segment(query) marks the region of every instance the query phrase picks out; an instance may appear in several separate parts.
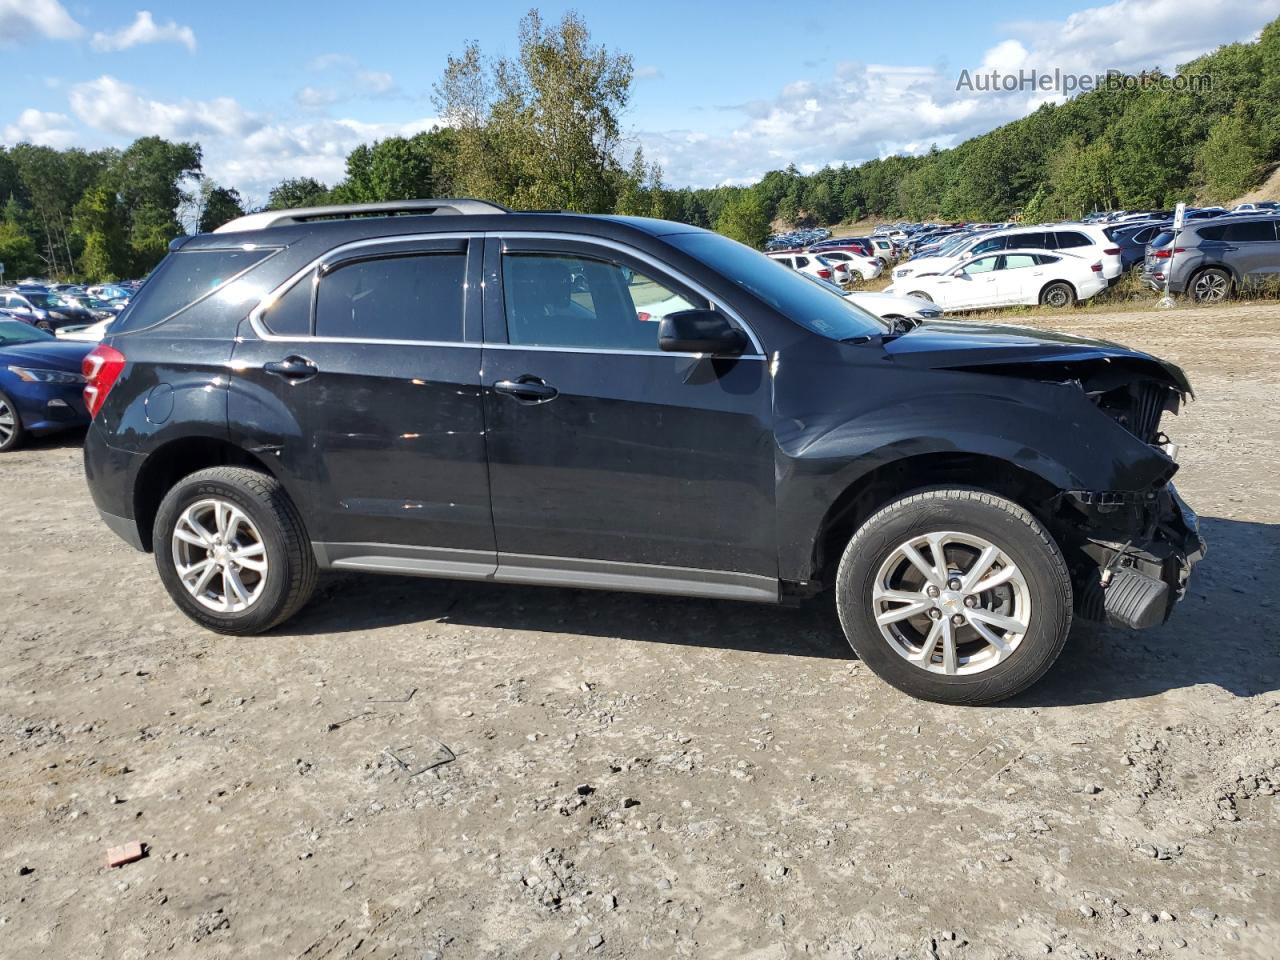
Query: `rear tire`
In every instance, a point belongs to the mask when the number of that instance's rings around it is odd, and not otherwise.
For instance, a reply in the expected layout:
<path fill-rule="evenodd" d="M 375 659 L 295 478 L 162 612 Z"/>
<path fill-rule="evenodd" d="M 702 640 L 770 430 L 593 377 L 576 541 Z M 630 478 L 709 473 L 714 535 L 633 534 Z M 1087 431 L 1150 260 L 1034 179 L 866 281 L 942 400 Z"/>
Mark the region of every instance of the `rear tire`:
<path fill-rule="evenodd" d="M 841 559 L 835 588 L 837 609 L 843 631 L 858 657 L 883 680 L 915 698 L 956 705 L 988 704 L 1014 696 L 1040 679 L 1058 658 L 1071 627 L 1072 586 L 1063 556 L 1053 539 L 1029 512 L 1007 499 L 975 489 L 956 488 L 921 491 L 884 506 L 856 531 Z M 945 572 L 934 560 L 928 537 L 941 546 Z M 911 556 L 911 550 L 936 575 L 930 580 Z"/>
<path fill-rule="evenodd" d="M 1208 268 L 1196 274 L 1189 284 L 1189 290 L 1192 300 L 1196 303 L 1218 303 L 1226 300 L 1232 295 L 1233 283 L 1230 273 L 1219 268 Z"/>
<path fill-rule="evenodd" d="M 6 394 L 0 391 L 0 453 L 8 452 L 18 448 L 25 442 L 26 432 L 16 405 Z"/>
<path fill-rule="evenodd" d="M 1048 284 L 1041 292 L 1040 299 L 1041 305 L 1059 309 L 1073 306 L 1077 299 L 1074 288 L 1068 283 L 1061 281 Z"/>
<path fill-rule="evenodd" d="M 318 576 L 317 565 L 301 517 L 278 481 L 265 473 L 239 467 L 216 467 L 193 473 L 177 483 L 162 500 L 152 529 L 155 558 L 160 577 L 173 600 L 189 618 L 215 632 L 233 635 L 251 635 L 264 632 L 292 617 L 312 597 Z"/>

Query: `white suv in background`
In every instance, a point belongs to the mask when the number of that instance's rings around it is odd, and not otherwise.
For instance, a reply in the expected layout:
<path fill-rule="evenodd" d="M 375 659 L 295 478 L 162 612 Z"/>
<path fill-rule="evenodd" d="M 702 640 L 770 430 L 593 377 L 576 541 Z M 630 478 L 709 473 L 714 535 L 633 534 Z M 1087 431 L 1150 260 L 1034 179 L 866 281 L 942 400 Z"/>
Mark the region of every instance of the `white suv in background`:
<path fill-rule="evenodd" d="M 806 274 L 841 285 L 848 283 L 852 279 L 849 265 L 832 260 L 828 260 L 826 256 L 807 252 L 793 253 L 767 253 L 768 257 L 786 266 Z"/>
<path fill-rule="evenodd" d="M 921 274 L 895 282 L 886 292 L 931 300 L 946 310 L 967 310 L 1019 305 L 1042 305 L 1064 309 L 1107 288 L 1102 263 L 1088 256 L 1079 256 L 1063 251 L 1050 252 L 1040 249 L 1021 249 L 985 254 L 967 259 L 939 274 Z"/>
<path fill-rule="evenodd" d="M 1059 224 L 1006 228 L 974 237 L 950 252 L 949 256 L 922 257 L 899 265 L 892 271 L 895 286 L 907 278 L 944 273 L 969 258 L 1013 249 L 1059 251 L 1101 264 L 1101 277 L 1109 283 L 1122 273 L 1121 248 L 1110 240 L 1102 226 L 1076 223 Z"/>

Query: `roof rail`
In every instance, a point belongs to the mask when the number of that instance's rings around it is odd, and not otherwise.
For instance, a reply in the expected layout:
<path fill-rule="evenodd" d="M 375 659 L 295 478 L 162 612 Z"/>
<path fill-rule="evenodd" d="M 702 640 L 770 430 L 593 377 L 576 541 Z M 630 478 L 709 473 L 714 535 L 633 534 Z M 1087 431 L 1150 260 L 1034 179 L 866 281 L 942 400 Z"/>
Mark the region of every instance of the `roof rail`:
<path fill-rule="evenodd" d="M 499 204 L 468 198 L 439 198 L 356 204 L 330 205 L 259 212 L 237 218 L 215 229 L 215 233 L 251 231 L 328 219 L 349 219 L 368 216 L 423 215 L 469 215 L 511 213 L 510 209 Z"/>

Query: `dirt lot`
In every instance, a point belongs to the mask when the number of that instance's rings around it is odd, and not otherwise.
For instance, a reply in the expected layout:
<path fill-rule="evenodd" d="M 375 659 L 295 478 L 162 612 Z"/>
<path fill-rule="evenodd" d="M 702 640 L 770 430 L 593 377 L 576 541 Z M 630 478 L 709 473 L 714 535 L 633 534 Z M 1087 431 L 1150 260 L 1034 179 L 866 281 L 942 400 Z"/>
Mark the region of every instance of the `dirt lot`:
<path fill-rule="evenodd" d="M 1157 631 L 1078 630 L 1048 681 L 1000 708 L 958 709 L 913 702 L 884 685 L 853 659 L 824 609 L 776 610 L 750 605 L 400 578 L 335 577 L 297 621 L 265 639 L 220 638 L 193 626 L 167 600 L 148 557 L 130 551 L 97 520 L 83 484 L 78 437 L 45 443 L 0 461 L 0 955 L 7 957 L 559 957 L 1100 957 L 1276 957 L 1280 951 L 1280 437 L 1280 306 L 1032 320 L 1130 343 L 1184 364 L 1201 398 L 1165 428 L 1183 447 L 1179 487 L 1202 516 L 1211 549 L 1174 621 Z M 104 867 L 105 849 L 136 839 L 149 856 L 116 870 Z"/>

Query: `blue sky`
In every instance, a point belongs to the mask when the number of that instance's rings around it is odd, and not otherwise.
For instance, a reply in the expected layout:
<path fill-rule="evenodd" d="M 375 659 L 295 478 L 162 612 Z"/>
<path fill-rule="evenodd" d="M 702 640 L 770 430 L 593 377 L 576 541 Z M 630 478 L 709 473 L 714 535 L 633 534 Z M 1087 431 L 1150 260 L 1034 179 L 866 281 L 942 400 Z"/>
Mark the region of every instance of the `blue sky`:
<path fill-rule="evenodd" d="M 548 21 L 572 6 L 583 14 L 597 41 L 633 55 L 636 71 L 631 107 L 624 119 L 628 138 L 664 166 L 668 182 L 678 185 L 747 182 L 792 160 L 804 169 L 958 142 L 1032 110 L 1055 93 L 977 93 L 955 89 L 960 70 L 1037 68 L 1089 73 L 1175 65 L 1225 42 L 1249 39 L 1280 11 L 1280 0 L 1124 0 L 1031 5 L 1004 0 L 964 5 L 926 0 L 812 5 L 742 0 L 728 4 L 652 1 L 645 3 L 539 3 Z M 515 53 L 517 21 L 531 4 L 494 0 L 481 4 L 371 0 L 363 5 L 230 0 L 211 4 L 0 0 L 0 143 L 39 142 L 61 147 L 122 145 L 145 133 L 201 142 L 209 175 L 257 200 L 283 176 L 311 175 L 330 183 L 340 179 L 344 154 L 361 142 L 429 127 L 437 118 L 430 92 L 448 57 L 474 38 L 488 54 Z"/>

